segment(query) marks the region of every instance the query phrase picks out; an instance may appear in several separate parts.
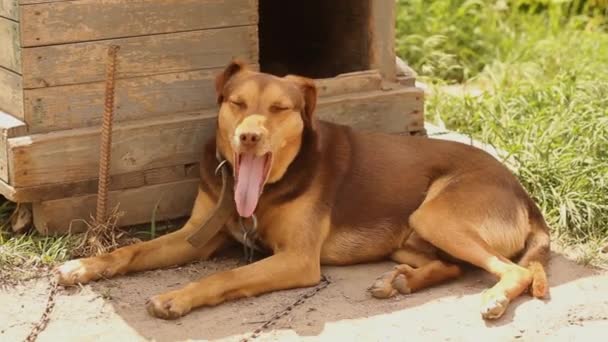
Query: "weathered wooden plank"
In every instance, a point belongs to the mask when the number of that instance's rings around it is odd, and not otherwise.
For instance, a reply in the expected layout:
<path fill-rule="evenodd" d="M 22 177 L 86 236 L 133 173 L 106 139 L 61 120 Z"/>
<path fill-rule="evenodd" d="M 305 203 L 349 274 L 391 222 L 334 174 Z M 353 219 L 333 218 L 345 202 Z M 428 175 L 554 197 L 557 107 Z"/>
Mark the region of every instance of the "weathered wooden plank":
<path fill-rule="evenodd" d="M 35 46 L 146 35 L 164 33 L 257 24 L 258 19 L 257 0 L 233 0 L 229 1 L 209 0 L 88 0 L 78 0 L 25 5 L 21 6 L 23 46 Z"/>
<path fill-rule="evenodd" d="M 185 165 L 185 174 L 187 178 L 199 178 L 200 176 L 200 164 L 201 163 L 197 162 L 196 163 L 192 163 Z"/>
<path fill-rule="evenodd" d="M 19 23 L 0 17 L 0 67 L 5 68 L 17 73 L 21 74 L 21 51 L 19 39 Z"/>
<path fill-rule="evenodd" d="M 370 68 L 380 70 L 384 78 L 390 81 L 396 80 L 395 49 L 394 50 L 395 34 L 395 22 L 396 18 L 395 11 L 396 2 L 391 0 L 378 0 L 374 1 L 370 1 L 371 5 L 370 36 L 371 34 L 370 49 Z"/>
<path fill-rule="evenodd" d="M 109 192 L 109 208 L 114 208 L 118 205 L 119 211 L 124 215 L 118 220 L 118 225 L 122 226 L 140 224 L 150 222 L 154 208 L 158 205 L 155 217 L 157 221 L 189 216 L 198 190 L 198 179 L 182 181 Z M 34 203 L 33 207 L 34 225 L 39 232 L 46 235 L 82 231 L 87 228 L 82 220 L 90 220 L 91 215 L 95 213 L 96 195 L 87 196 L 77 197 Z"/>
<path fill-rule="evenodd" d="M 341 74 L 336 77 L 315 80 L 319 96 L 331 96 L 350 93 L 376 90 L 380 90 L 382 83 L 382 77 L 378 71 L 374 70 L 368 70 L 370 71 L 355 72 L 351 73 Z"/>
<path fill-rule="evenodd" d="M 0 67 L 0 111 L 10 114 L 19 119 L 23 119 L 23 102 L 22 79 L 20 75 L 6 69 Z"/>
<path fill-rule="evenodd" d="M 168 113 L 192 111 L 215 107 L 214 77 L 221 69 L 214 69 L 119 80 L 116 87 L 116 101 L 117 105 L 115 120 L 119 122 L 147 117 L 161 116 Z M 38 133 L 58 130 L 94 126 L 100 124 L 103 101 L 104 84 L 99 82 L 92 84 L 85 84 L 25 90 L 25 117 L 31 132 Z M 380 89 L 383 80 L 377 71 L 367 71 L 340 75 L 334 78 L 316 80 L 320 96 L 327 96 Z M 66 97 L 65 94 L 80 94 L 74 97 Z"/>
<path fill-rule="evenodd" d="M 409 115 L 405 118 L 407 119 L 406 124 L 406 132 L 412 135 L 426 135 L 424 116 L 424 106 L 420 106 L 420 108 L 410 111 Z M 420 90 L 422 98 L 424 96 L 424 92 Z M 414 88 L 417 89 L 419 88 Z"/>
<path fill-rule="evenodd" d="M 56 199 L 93 194 L 97 193 L 98 179 L 89 179 L 87 180 L 64 183 L 48 184 L 30 187 L 25 187 L 13 188 L 11 197 L 7 197 L 10 201 L 21 203 L 27 203 L 51 200 Z M 118 190 L 139 187 L 145 185 L 143 172 L 133 172 L 125 174 L 111 175 L 109 190 Z"/>
<path fill-rule="evenodd" d="M 97 193 L 98 179 L 90 179 L 81 181 L 50 184 L 29 187 L 11 188 L 9 195 L 5 195 L 10 201 L 21 203 L 28 203 L 88 195 Z M 121 190 L 190 179 L 198 179 L 198 162 L 196 172 L 186 174 L 184 165 L 173 166 L 162 168 L 127 173 L 114 175 L 110 176 L 110 190 Z"/>
<path fill-rule="evenodd" d="M 5 181 L 0 179 L 0 195 L 1 195 L 8 199 L 12 201 L 12 197 L 13 198 L 15 193 L 15 189 L 6 182 Z"/>
<path fill-rule="evenodd" d="M 258 62 L 257 26 L 237 27 L 183 32 L 70 44 L 29 48 L 23 50 L 23 66 L 28 72 L 24 76 L 24 85 L 25 89 L 62 85 L 104 81 L 107 51 L 110 45 L 120 45 L 117 78 L 126 78 L 222 67 L 230 60 L 237 57 L 252 63 Z"/>
<path fill-rule="evenodd" d="M 19 9 L 18 0 L 0 0 L 0 17 L 2 17 L 10 19 L 14 21 L 18 21 L 19 19 Z"/>
<path fill-rule="evenodd" d="M 0 130 L 9 138 L 21 136 L 27 134 L 27 128 L 24 122 L 4 112 L 0 111 Z"/>
<path fill-rule="evenodd" d="M 20 136 L 26 134 L 27 129 L 24 123 L 10 115 L 1 111 L 0 112 L 0 179 L 8 183 L 9 183 L 8 170 L 8 157 L 7 159 L 8 146 L 7 139 L 13 137 Z"/>
<path fill-rule="evenodd" d="M 145 184 L 156 184 L 170 182 L 178 181 L 186 178 L 186 171 L 184 165 L 178 165 L 176 166 L 160 168 L 149 170 L 145 170 L 144 172 Z"/>
<path fill-rule="evenodd" d="M 211 136 L 215 130 L 215 113 L 200 113 L 196 115 L 184 115 L 162 120 L 147 120 L 116 125 L 113 134 L 113 141 L 111 167 L 111 175 L 197 162 L 205 140 Z M 99 145 L 99 128 L 94 128 L 49 133 L 9 139 L 9 167 L 11 183 L 15 188 L 92 179 L 97 176 Z"/>
<path fill-rule="evenodd" d="M 73 1 L 77 1 L 75 0 L 16 0 L 18 1 L 20 5 L 28 5 L 44 3 L 62 2 Z"/>
<path fill-rule="evenodd" d="M 356 129 L 378 131 L 390 133 L 400 133 L 405 131 L 408 126 L 412 113 L 422 111 L 423 105 L 423 92 L 416 88 L 398 88 L 394 90 L 368 92 L 357 94 L 349 94 L 327 98 L 322 102 L 317 111 L 318 117 L 332 122 L 348 125 Z"/>
<path fill-rule="evenodd" d="M 220 69 L 209 69 L 128 79 L 116 80 L 116 108 L 114 122 L 119 122 L 136 119 L 157 117 L 169 114 L 194 111 L 216 106 L 216 99 L 214 81 L 215 76 Z M 32 133 L 37 133 L 76 128 L 95 126 L 101 124 L 104 98 L 104 82 L 24 90 L 25 120 Z M 66 96 L 66 94 L 75 94 L 78 96 Z"/>
<path fill-rule="evenodd" d="M 196 163 L 199 159 L 204 142 L 214 134 L 216 122 L 214 110 L 200 115 L 186 115 L 164 120 L 147 120 L 142 123 L 125 123 L 117 125 L 113 137 L 112 162 L 111 166 L 112 174 L 117 174 L 169 166 Z M 95 128 L 82 129 L 34 135 L 26 137 L 9 139 L 9 168 L 12 185 L 18 188 L 46 184 L 80 181 L 93 178 L 97 176 L 98 142 L 99 129 Z M 317 113 L 320 118 L 335 122 L 351 125 L 356 128 L 392 132 L 402 132 L 406 129 L 411 111 L 422 111 L 422 91 L 417 88 L 398 88 L 394 90 L 348 94 L 320 99 Z"/>
<path fill-rule="evenodd" d="M 400 57 L 396 57 L 396 71 L 397 81 L 402 85 L 410 87 L 414 87 L 416 82 L 416 75 L 415 71 L 408 66 Z"/>

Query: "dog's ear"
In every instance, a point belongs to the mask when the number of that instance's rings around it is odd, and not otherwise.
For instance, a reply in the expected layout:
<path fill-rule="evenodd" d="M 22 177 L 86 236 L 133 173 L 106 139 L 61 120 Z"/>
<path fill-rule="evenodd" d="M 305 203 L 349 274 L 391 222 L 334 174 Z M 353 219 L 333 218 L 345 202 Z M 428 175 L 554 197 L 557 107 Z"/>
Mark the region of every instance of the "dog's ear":
<path fill-rule="evenodd" d="M 216 76 L 215 83 L 216 92 L 217 96 L 217 101 L 218 105 L 222 103 L 224 98 L 224 90 L 225 86 L 232 77 L 242 71 L 246 70 L 247 68 L 246 64 L 242 60 L 235 59 L 228 64 L 224 70 Z"/>
<path fill-rule="evenodd" d="M 316 107 L 317 99 L 317 88 L 313 80 L 308 78 L 292 75 L 288 75 L 284 78 L 294 83 L 300 90 L 302 92 L 305 103 L 302 113 L 302 117 L 305 124 L 309 127 L 314 127 L 314 112 Z"/>

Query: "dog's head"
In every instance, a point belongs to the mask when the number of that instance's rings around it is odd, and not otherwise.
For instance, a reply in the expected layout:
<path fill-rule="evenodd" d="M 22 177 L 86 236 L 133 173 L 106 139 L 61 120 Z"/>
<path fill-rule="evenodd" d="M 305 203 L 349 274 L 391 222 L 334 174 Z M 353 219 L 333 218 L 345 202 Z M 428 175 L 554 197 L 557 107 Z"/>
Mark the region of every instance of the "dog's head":
<path fill-rule="evenodd" d="M 276 182 L 282 178 L 291 162 L 295 159 L 300 149 L 304 131 L 314 129 L 315 121 L 313 114 L 316 103 L 316 88 L 312 80 L 297 76 L 289 75 L 282 78 L 250 70 L 241 62 L 233 61 L 216 78 L 217 99 L 219 104 L 218 125 L 216 143 L 221 154 L 229 161 L 233 168 L 235 181 L 235 200 L 238 213 L 243 217 L 252 217 L 265 185 Z"/>

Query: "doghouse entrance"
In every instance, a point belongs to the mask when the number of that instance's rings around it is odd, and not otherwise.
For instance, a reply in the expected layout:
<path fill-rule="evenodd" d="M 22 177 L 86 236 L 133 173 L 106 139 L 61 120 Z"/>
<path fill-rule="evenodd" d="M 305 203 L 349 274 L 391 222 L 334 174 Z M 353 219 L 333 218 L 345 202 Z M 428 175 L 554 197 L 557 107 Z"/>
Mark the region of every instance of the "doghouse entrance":
<path fill-rule="evenodd" d="M 259 25 L 260 67 L 262 71 L 282 76 L 289 73 L 315 78 L 328 78 L 343 73 L 367 70 L 370 64 L 369 51 L 370 0 L 310 0 L 293 2 L 281 0 L 259 0 Z"/>

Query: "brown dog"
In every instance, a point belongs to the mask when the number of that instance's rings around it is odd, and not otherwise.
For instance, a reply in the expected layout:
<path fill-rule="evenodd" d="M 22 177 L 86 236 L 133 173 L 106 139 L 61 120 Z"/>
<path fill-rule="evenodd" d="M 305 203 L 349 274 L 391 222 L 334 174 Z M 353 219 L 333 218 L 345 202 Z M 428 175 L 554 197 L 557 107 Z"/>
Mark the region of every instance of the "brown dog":
<path fill-rule="evenodd" d="M 462 261 L 481 267 L 500 278 L 495 286 L 484 292 L 481 313 L 487 319 L 500 318 L 510 301 L 529 288 L 533 297 L 543 297 L 548 289 L 543 265 L 549 254 L 549 238 L 547 226 L 539 210 L 512 174 L 493 157 L 480 150 L 463 144 L 418 137 L 407 137 L 356 132 L 350 128 L 315 120 L 316 89 L 312 80 L 295 76 L 277 77 L 249 70 L 241 63 L 233 62 L 217 78 L 219 111 L 217 136 L 207 144 L 201 165 L 202 180 L 190 220 L 178 231 L 153 240 L 121 248 L 107 255 L 71 261 L 58 268 L 61 284 L 85 283 L 103 277 L 176 265 L 207 258 L 232 236 L 243 240 L 239 218 L 256 218 L 256 245 L 271 252 L 272 256 L 245 266 L 211 275 L 177 290 L 153 297 L 148 304 L 148 312 L 160 318 L 177 318 L 198 307 L 215 305 L 229 300 L 278 290 L 315 285 L 321 280 L 320 264 L 346 265 L 389 258 L 400 264 L 379 278 L 369 290 L 375 297 L 386 298 L 397 294 L 414 292 L 459 276 Z M 200 248 L 193 247 L 186 239 L 211 215 L 220 196 L 223 180 L 214 173 L 220 164 L 218 158 L 227 160 L 234 179 L 234 214 L 221 231 Z M 253 219 L 246 219 L 246 224 L 251 227 Z"/>

